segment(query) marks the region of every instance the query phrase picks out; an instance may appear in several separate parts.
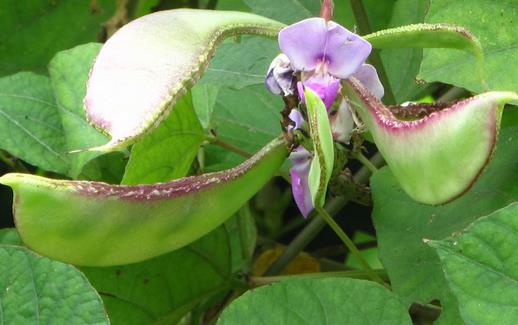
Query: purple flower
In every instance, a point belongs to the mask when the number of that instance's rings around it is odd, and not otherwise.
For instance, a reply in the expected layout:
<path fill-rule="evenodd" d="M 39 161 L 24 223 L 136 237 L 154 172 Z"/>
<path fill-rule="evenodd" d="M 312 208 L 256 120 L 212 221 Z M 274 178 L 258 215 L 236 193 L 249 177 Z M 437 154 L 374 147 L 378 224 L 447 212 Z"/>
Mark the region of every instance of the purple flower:
<path fill-rule="evenodd" d="M 312 71 L 323 74 L 329 74 L 339 79 L 346 79 L 360 68 L 370 53 L 372 48 L 369 42 L 332 21 L 327 22 L 322 18 L 310 18 L 286 27 L 280 31 L 278 39 L 281 51 L 289 58 L 292 68 L 296 71 L 308 72 Z"/>
<path fill-rule="evenodd" d="M 265 85 L 272 93 L 285 96 L 293 94 L 297 88 L 301 102 L 304 102 L 304 87 L 309 87 L 319 95 L 329 112 L 340 91 L 340 80 L 353 77 L 365 84 L 377 98 L 383 97 L 383 88 L 373 66 L 364 63 L 372 49 L 371 45 L 364 39 L 332 21 L 327 21 L 322 18 L 310 18 L 286 27 L 280 31 L 278 39 L 280 48 L 283 53 L 276 57 L 270 66 L 265 81 Z M 307 217 L 314 207 L 309 189 L 308 181 L 309 171 L 313 155 L 300 144 L 291 154 L 292 167 L 290 171 L 294 199 L 302 214 Z M 347 143 L 354 127 L 353 114 L 345 98 L 341 97 L 341 103 L 337 112 L 331 117 L 332 129 L 335 140 Z M 301 128 L 304 122 L 301 112 L 295 109 L 288 115 L 295 125 L 288 125 L 287 132 Z"/>
<path fill-rule="evenodd" d="M 312 158 L 312 154 L 302 146 L 298 146 L 290 155 L 289 158 L 292 162 L 292 166 L 290 170 L 290 175 L 292 183 L 292 193 L 297 206 L 304 217 L 307 217 L 314 207 L 311 196 L 308 183 L 309 170 L 310 168 Z"/>

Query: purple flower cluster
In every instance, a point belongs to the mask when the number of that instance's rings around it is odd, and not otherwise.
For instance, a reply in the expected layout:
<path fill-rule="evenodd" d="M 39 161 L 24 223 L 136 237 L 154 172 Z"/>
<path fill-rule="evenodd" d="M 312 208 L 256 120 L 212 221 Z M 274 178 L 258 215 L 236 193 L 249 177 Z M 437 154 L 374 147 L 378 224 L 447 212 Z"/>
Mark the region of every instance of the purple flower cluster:
<path fill-rule="evenodd" d="M 340 80 L 354 77 L 364 84 L 376 97 L 381 98 L 384 91 L 374 67 L 364 63 L 370 53 L 372 48 L 371 44 L 361 37 L 332 21 L 327 21 L 323 18 L 310 18 L 286 27 L 280 31 L 278 38 L 279 46 L 282 53 L 274 59 L 268 70 L 265 82 L 266 87 L 274 94 L 285 96 L 298 94 L 300 101 L 304 104 L 304 87 L 310 87 L 322 100 L 329 113 L 338 96 L 340 102 L 337 112 L 331 117 L 331 123 L 334 139 L 343 142 L 348 142 L 354 126 L 352 118 L 352 112 L 345 98 L 340 95 Z M 312 211 L 313 205 L 308 185 L 308 175 L 313 154 L 300 145 L 289 155 L 293 165 L 290 171 L 293 195 L 299 209 L 305 217 Z M 296 126 L 290 126 L 288 131 L 300 128 L 304 122 L 302 114 L 296 108 L 290 113 L 290 118 Z"/>

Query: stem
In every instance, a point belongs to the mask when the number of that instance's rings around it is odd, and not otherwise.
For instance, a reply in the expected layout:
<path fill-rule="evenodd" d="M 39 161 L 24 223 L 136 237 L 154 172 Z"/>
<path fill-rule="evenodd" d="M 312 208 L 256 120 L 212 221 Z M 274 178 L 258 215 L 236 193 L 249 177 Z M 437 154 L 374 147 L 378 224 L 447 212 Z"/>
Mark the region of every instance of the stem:
<path fill-rule="evenodd" d="M 384 86 L 385 90 L 384 101 L 388 104 L 395 104 L 396 102 L 394 94 L 387 74 L 382 61 L 379 50 L 373 49 L 370 55 L 369 60 L 376 69 L 378 73 L 381 82 Z M 365 9 L 362 0 L 350 0 L 350 4 L 355 18 L 356 20 L 359 32 L 362 35 L 366 35 L 371 33 L 371 29 Z"/>
<path fill-rule="evenodd" d="M 333 230 L 342 241 L 352 254 L 355 256 L 371 279 L 372 280 L 381 284 L 388 287 L 386 283 L 382 280 L 380 276 L 374 272 L 374 271 L 363 257 L 358 249 L 354 243 L 327 212 L 322 208 L 317 206 L 315 208 L 321 216 Z"/>
<path fill-rule="evenodd" d="M 367 274 L 363 271 L 352 270 L 348 271 L 325 272 L 313 273 L 309 273 L 290 275 L 275 276 L 257 277 L 252 276 L 248 278 L 248 282 L 250 286 L 255 287 L 269 284 L 285 280 L 294 279 L 321 278 L 335 278 L 339 277 L 352 278 L 365 278 Z M 386 270 L 373 270 L 377 275 L 381 277 L 386 276 Z"/>
<path fill-rule="evenodd" d="M 373 163 L 360 152 L 354 154 L 355 159 L 356 159 L 361 162 L 364 166 L 368 168 L 371 173 L 373 173 L 377 171 L 378 169 Z"/>
<path fill-rule="evenodd" d="M 283 253 L 269 268 L 264 275 L 274 275 L 280 273 L 298 253 L 304 249 L 324 227 L 326 223 L 323 219 L 314 213 L 309 216 L 312 219 L 308 225 L 296 236 Z M 341 196 L 333 198 L 326 204 L 325 209 L 332 215 L 336 214 L 339 211 L 348 203 L 349 199 L 345 196 Z M 358 183 L 366 183 L 371 173 L 368 168 L 362 167 L 354 176 L 354 181 Z M 381 166 L 384 162 L 383 158 L 378 151 L 370 160 L 375 166 Z"/>
<path fill-rule="evenodd" d="M 212 137 L 208 140 L 212 143 L 228 150 L 236 153 L 246 158 L 249 158 L 253 155 L 249 153 L 234 145 L 224 141 L 216 137 Z"/>

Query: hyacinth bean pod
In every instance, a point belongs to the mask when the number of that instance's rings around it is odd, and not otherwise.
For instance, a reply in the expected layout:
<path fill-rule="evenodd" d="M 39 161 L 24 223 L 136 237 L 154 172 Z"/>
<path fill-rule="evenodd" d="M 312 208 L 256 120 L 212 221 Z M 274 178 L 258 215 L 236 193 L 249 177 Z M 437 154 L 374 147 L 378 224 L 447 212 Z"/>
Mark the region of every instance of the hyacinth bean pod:
<path fill-rule="evenodd" d="M 374 48 L 385 49 L 408 48 L 446 48 L 462 50 L 473 54 L 477 62 L 476 70 L 481 83 L 487 88 L 485 80 L 484 65 L 484 57 L 483 50 L 479 41 L 472 33 L 462 27 L 446 24 L 426 24 L 422 23 L 403 26 L 383 30 L 367 35 L 363 36 Z"/>
<path fill-rule="evenodd" d="M 186 245 L 201 237 L 221 224 L 234 213 L 262 187 L 277 171 L 287 156 L 286 142 L 282 139 L 275 139 L 252 157 L 237 167 L 224 171 L 183 178 L 166 183 L 135 186 L 110 185 L 98 182 L 55 180 L 27 174 L 6 174 L 0 178 L 0 183 L 12 187 L 14 194 L 14 213 L 17 230 L 26 245 L 33 250 L 48 257 L 78 265 L 102 266 L 133 263 L 168 252 Z"/>
<path fill-rule="evenodd" d="M 110 151 L 117 150 L 133 143 L 160 123 L 168 114 L 173 105 L 202 75 L 215 52 L 216 46 L 226 37 L 244 34 L 251 34 L 275 37 L 284 24 L 250 13 L 206 10 L 177 9 L 157 12 L 137 19 L 124 26 L 105 43 L 96 59 L 87 84 L 87 93 L 84 100 L 88 121 L 97 128 L 111 136 L 109 143 L 89 150 Z"/>
<path fill-rule="evenodd" d="M 441 204 L 452 200 L 466 192 L 479 176 L 490 159 L 496 144 L 504 104 L 518 99 L 518 95 L 511 92 L 490 92 L 446 105 L 415 104 L 386 107 L 357 80 L 352 78 L 343 82 L 343 89 L 347 94 L 352 106 L 357 110 L 371 132 L 377 146 L 403 189 L 416 201 L 429 204 Z"/>

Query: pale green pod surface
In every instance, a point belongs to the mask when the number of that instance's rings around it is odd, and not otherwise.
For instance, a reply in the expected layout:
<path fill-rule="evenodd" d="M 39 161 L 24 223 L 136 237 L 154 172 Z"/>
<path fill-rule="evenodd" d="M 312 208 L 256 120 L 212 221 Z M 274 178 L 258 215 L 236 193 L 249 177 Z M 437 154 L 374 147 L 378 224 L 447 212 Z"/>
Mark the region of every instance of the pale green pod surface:
<path fill-rule="evenodd" d="M 178 9 L 157 12 L 137 19 L 124 26 L 106 42 L 96 59 L 87 84 L 87 93 L 84 101 L 88 120 L 96 127 L 111 136 L 109 143 L 89 150 L 111 151 L 129 145 L 158 124 L 166 116 L 173 105 L 199 78 L 205 70 L 218 45 L 225 37 L 248 33 L 275 37 L 284 24 L 249 13 L 206 10 Z"/>
<path fill-rule="evenodd" d="M 325 105 L 317 94 L 307 86 L 304 91 L 309 121 L 311 138 L 313 142 L 314 156 L 311 162 L 308 179 L 308 183 L 313 203 L 315 207 L 324 207 L 325 199 L 327 188 L 332 172 L 334 164 L 334 148 L 331 127 Z"/>
<path fill-rule="evenodd" d="M 0 178 L 0 183 L 11 186 L 14 192 L 14 211 L 17 230 L 26 245 L 37 252 L 55 259 L 78 265 L 103 266 L 138 262 L 174 250 L 190 243 L 217 227 L 234 213 L 272 177 L 285 160 L 287 153 L 285 140 L 275 139 L 252 157 L 237 167 L 224 171 L 183 178 L 166 183 L 133 186 L 111 185 L 98 182 L 55 180 L 27 174 L 7 174 Z"/>
<path fill-rule="evenodd" d="M 507 102 L 518 99 L 518 95 L 511 92 L 489 92 L 447 105 L 412 104 L 405 106 L 396 106 L 386 107 L 355 79 L 351 78 L 342 85 L 353 106 L 357 110 L 371 132 L 377 146 L 403 189 L 416 201 L 429 204 L 440 204 L 450 201 L 467 191 L 481 173 L 491 156 L 496 144 L 503 106 Z"/>
<path fill-rule="evenodd" d="M 484 59 L 482 47 L 478 39 L 466 29 L 461 27 L 447 24 L 414 24 L 383 30 L 364 36 L 363 37 L 372 44 L 374 48 L 386 49 L 397 48 L 451 48 L 466 51 L 471 53 L 477 58 L 477 68 L 478 76 L 483 84 L 485 85 L 483 66 L 484 68 Z"/>

